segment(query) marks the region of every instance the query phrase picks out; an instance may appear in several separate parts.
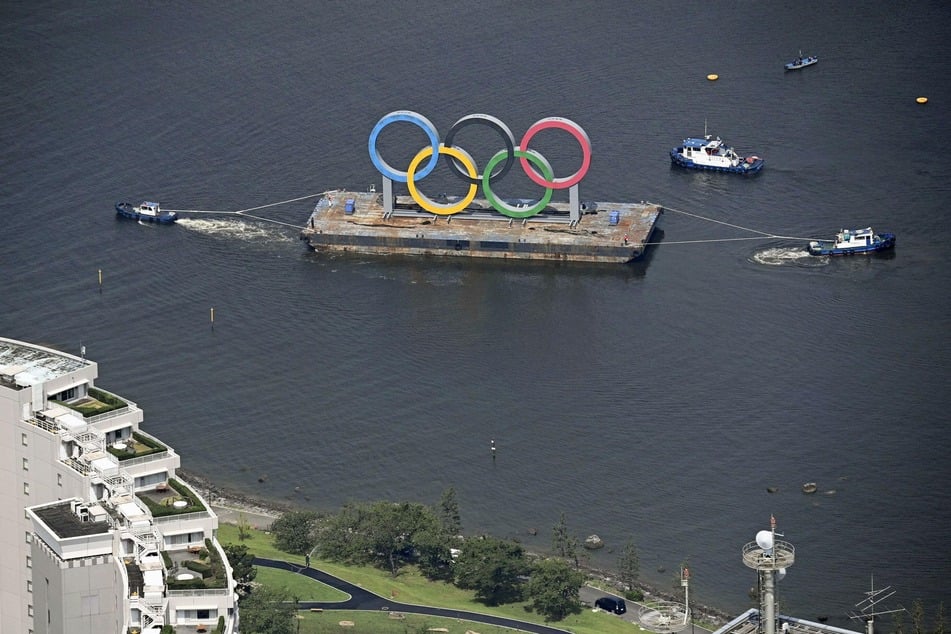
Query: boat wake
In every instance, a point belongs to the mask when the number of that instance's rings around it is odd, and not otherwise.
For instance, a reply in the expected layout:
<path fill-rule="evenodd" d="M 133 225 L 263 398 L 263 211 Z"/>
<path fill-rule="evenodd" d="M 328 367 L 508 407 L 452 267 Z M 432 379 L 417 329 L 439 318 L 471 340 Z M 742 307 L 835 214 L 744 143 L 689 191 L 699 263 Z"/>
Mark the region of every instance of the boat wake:
<path fill-rule="evenodd" d="M 807 250 L 803 248 L 785 247 L 774 247 L 758 251 L 750 257 L 750 261 L 758 264 L 770 266 L 790 266 L 811 267 L 824 266 L 828 264 L 828 258 L 821 258 L 810 255 Z"/>
<path fill-rule="evenodd" d="M 217 219 L 182 218 L 177 223 L 180 227 L 203 234 L 217 237 L 249 242 L 266 243 L 297 241 L 296 233 L 289 231 L 289 227 L 283 227 L 235 218 Z"/>

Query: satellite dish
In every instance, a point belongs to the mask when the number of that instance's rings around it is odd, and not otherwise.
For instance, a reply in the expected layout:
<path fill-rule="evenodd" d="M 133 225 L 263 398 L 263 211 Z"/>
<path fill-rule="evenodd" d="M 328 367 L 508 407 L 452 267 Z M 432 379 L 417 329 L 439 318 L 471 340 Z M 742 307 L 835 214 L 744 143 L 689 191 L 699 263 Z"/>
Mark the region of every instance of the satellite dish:
<path fill-rule="evenodd" d="M 780 581 L 784 579 L 786 575 L 786 568 L 781 568 L 777 571 L 776 580 Z"/>
<path fill-rule="evenodd" d="M 774 545 L 772 531 L 762 530 L 756 534 L 755 541 L 759 547 L 766 551 L 771 551 Z"/>

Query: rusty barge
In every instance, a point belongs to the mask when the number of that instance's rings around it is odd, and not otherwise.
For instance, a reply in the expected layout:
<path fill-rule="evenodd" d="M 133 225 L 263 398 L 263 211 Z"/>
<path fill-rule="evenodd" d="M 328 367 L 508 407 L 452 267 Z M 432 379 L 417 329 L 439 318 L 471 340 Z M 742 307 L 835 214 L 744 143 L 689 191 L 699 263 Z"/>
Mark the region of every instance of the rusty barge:
<path fill-rule="evenodd" d="M 625 263 L 641 258 L 663 210 L 661 206 L 645 202 L 636 203 L 588 202 L 579 204 L 580 214 L 569 213 L 569 203 L 549 202 L 541 213 L 521 219 L 500 215 L 486 200 L 474 199 L 461 211 L 450 216 L 426 212 L 411 196 L 393 196 L 390 205 L 384 204 L 384 194 L 372 190 L 364 192 L 337 190 L 323 192 L 299 237 L 318 253 L 352 253 L 378 255 L 445 256 L 576 262 Z"/>

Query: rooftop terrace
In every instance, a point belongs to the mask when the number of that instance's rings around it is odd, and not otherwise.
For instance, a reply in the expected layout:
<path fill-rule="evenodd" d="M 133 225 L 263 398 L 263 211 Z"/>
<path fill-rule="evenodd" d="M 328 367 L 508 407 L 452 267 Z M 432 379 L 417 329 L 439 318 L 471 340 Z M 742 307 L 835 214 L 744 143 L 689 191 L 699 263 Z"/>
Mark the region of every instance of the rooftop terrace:
<path fill-rule="evenodd" d="M 64 502 L 35 509 L 34 513 L 59 537 L 63 539 L 68 538 L 104 534 L 108 533 L 111 527 L 107 521 L 82 521 L 73 510 L 69 500 Z"/>

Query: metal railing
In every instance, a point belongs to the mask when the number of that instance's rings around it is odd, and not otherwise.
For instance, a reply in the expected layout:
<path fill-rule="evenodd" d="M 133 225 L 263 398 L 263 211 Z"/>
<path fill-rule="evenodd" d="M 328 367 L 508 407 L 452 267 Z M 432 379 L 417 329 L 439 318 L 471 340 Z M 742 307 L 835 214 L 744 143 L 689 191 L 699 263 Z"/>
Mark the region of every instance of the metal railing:
<path fill-rule="evenodd" d="M 183 597 L 212 596 L 228 596 L 232 591 L 227 588 L 214 588 L 185 590 L 167 590 L 168 596 Z"/>

